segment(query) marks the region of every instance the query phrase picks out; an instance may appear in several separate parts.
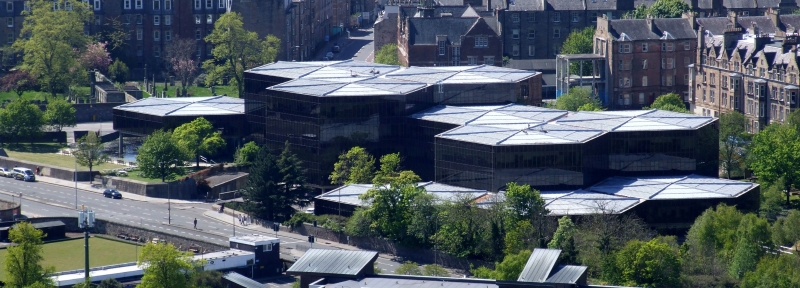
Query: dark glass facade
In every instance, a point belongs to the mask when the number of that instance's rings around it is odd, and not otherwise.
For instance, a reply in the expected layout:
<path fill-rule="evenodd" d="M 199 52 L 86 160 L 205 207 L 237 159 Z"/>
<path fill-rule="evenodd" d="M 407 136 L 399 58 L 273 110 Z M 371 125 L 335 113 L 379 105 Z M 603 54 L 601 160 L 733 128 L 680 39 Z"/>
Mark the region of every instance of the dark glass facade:
<path fill-rule="evenodd" d="M 213 124 L 215 128 L 222 130 L 223 137 L 229 138 L 234 137 L 241 137 L 247 135 L 248 130 L 244 126 L 244 115 L 214 115 L 192 116 L 159 116 L 128 111 L 117 109 L 113 109 L 113 121 L 114 129 L 123 133 L 142 136 L 151 134 L 154 130 L 173 130 L 181 125 L 192 121 L 201 116 Z"/>

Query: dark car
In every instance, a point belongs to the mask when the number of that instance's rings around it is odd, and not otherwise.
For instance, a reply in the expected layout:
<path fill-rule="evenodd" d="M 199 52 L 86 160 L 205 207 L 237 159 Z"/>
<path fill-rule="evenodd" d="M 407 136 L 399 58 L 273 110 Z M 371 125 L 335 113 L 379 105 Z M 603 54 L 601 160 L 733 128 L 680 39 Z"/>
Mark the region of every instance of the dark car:
<path fill-rule="evenodd" d="M 106 189 L 103 193 L 104 197 L 106 197 L 114 199 L 122 199 L 122 197 L 121 193 L 114 189 Z"/>

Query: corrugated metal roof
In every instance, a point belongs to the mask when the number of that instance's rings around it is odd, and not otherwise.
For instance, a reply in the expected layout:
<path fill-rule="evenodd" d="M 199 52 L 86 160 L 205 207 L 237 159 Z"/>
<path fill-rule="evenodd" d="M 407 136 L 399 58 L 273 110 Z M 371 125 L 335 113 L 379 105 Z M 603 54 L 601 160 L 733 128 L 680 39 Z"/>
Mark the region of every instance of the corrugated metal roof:
<path fill-rule="evenodd" d="M 244 100 L 239 98 L 235 98 L 224 96 L 213 96 L 209 97 L 188 97 L 166 98 L 146 98 L 130 103 L 114 107 L 114 109 L 158 116 L 193 116 L 216 115 L 229 115 L 244 114 Z"/>
<path fill-rule="evenodd" d="M 522 282 L 545 282 L 550 274 L 550 272 L 555 265 L 561 252 L 559 249 L 545 249 L 535 248 L 527 262 L 517 281 Z"/>
<path fill-rule="evenodd" d="M 247 277 L 235 272 L 231 272 L 224 275 L 223 278 L 240 286 L 246 288 L 263 288 L 267 286 Z"/>
<path fill-rule="evenodd" d="M 585 266 L 566 265 L 562 265 L 553 269 L 550 275 L 545 282 L 552 283 L 561 283 L 574 284 L 586 273 L 587 267 Z"/>
<path fill-rule="evenodd" d="M 339 250 L 317 249 L 310 249 L 285 272 L 290 275 L 297 275 L 309 273 L 318 274 L 356 275 L 368 265 L 372 265 L 372 262 L 378 257 L 378 253 L 373 251 L 357 251 Z"/>

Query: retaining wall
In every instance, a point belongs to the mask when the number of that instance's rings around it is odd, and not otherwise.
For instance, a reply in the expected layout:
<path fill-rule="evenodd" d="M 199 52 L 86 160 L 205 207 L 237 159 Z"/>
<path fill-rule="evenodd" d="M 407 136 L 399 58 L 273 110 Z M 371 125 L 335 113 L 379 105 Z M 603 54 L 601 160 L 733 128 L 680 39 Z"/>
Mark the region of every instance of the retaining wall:
<path fill-rule="evenodd" d="M 111 177 L 111 181 L 108 185 L 113 185 L 117 190 L 129 193 L 150 197 L 164 198 L 181 199 L 195 199 L 198 197 L 197 192 L 196 182 L 193 178 L 164 183 L 152 183 L 134 180 L 118 177 Z"/>
<path fill-rule="evenodd" d="M 0 156 L 0 166 L 9 168 L 10 169 L 14 167 L 22 167 L 34 170 L 38 167 L 42 168 L 39 174 L 63 180 L 74 181 L 75 174 L 75 170 L 51 166 L 40 163 L 33 162 L 9 158 Z M 78 171 L 77 176 L 77 181 L 89 181 L 94 178 L 93 175 L 100 175 L 98 171 Z"/>
<path fill-rule="evenodd" d="M 0 201 L 0 222 L 14 221 L 15 215 L 21 214 L 21 205 L 17 203 L 1 200 Z"/>
<path fill-rule="evenodd" d="M 66 143 L 67 135 L 65 131 L 60 132 L 43 132 L 39 135 L 30 137 L 6 137 L 0 138 L 0 142 L 7 143 L 42 143 L 46 142 L 53 143 Z"/>

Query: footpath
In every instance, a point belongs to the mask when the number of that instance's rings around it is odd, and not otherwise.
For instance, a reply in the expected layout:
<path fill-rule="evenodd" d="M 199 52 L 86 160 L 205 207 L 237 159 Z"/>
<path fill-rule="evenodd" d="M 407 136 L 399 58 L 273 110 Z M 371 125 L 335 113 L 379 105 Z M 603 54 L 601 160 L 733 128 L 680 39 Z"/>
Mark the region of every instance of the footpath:
<path fill-rule="evenodd" d="M 201 201 L 184 200 L 172 199 L 156 198 L 139 195 L 132 193 L 127 193 L 121 192 L 123 198 L 136 201 L 154 203 L 159 203 L 164 204 L 168 202 L 179 204 L 189 204 L 206 203 Z M 36 181 L 65 187 L 74 188 L 76 187 L 76 182 L 72 181 L 63 180 L 51 177 L 43 176 L 36 176 Z M 100 187 L 103 185 L 95 181 L 93 185 L 88 182 L 77 182 L 77 189 L 88 192 L 102 194 L 106 188 Z M 94 185 L 99 185 L 99 187 Z"/>

